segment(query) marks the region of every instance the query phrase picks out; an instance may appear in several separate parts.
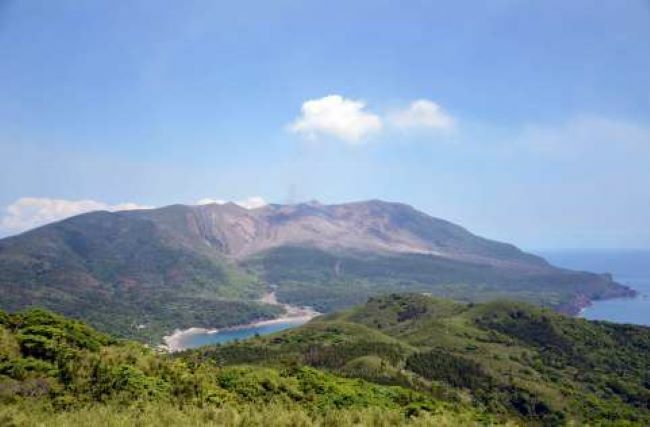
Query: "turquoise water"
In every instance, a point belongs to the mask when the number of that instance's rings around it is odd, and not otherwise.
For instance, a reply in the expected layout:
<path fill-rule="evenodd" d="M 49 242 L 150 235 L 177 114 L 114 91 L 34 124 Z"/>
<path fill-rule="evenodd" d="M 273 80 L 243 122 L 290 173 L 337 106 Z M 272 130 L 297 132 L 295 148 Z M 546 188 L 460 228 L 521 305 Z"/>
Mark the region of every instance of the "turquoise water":
<path fill-rule="evenodd" d="M 631 323 L 650 326 L 650 251 L 636 251 L 630 250 L 624 251 L 602 250 L 565 250 L 561 251 L 546 251 L 538 253 L 556 266 L 599 273 L 611 273 L 617 282 L 631 287 L 640 293 L 636 298 L 624 298 L 601 301 L 596 301 L 592 306 L 585 309 L 582 316 L 588 319 L 597 320 L 605 320 L 622 323 Z"/>
<path fill-rule="evenodd" d="M 184 349 L 194 348 L 199 346 L 223 343 L 236 340 L 240 340 L 251 337 L 257 334 L 262 335 L 268 334 L 296 327 L 306 323 L 308 319 L 302 318 L 295 318 L 268 324 L 264 324 L 256 326 L 231 328 L 227 329 L 223 329 L 216 332 L 203 332 L 188 334 L 179 340 L 179 345 Z"/>

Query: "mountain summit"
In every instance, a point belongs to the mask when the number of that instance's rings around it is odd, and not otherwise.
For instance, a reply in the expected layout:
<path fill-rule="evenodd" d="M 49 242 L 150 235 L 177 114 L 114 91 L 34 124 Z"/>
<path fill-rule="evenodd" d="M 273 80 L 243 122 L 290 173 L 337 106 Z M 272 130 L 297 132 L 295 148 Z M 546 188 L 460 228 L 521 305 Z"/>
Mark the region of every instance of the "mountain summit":
<path fill-rule="evenodd" d="M 317 202 L 286 205 L 273 204 L 249 210 L 233 203 L 193 206 L 175 205 L 149 210 L 87 213 L 0 240 L 0 308 L 13 311 L 34 304 L 80 317 L 107 331 L 128 335 L 156 337 L 170 329 L 194 326 L 216 327 L 276 316 L 281 309 L 258 301 L 265 292 L 274 289 L 280 301 L 312 306 L 324 312 L 362 302 L 368 297 L 380 293 L 398 291 L 422 292 L 473 301 L 505 297 L 525 300 L 572 313 L 591 300 L 629 294 L 633 291 L 616 283 L 609 276 L 565 270 L 551 266 L 542 258 L 523 252 L 512 245 L 481 238 L 452 223 L 426 215 L 405 204 L 375 200 L 326 206 Z"/>
<path fill-rule="evenodd" d="M 337 251 L 355 251 L 377 253 L 425 254 L 470 262 L 528 268 L 548 267 L 542 259 L 522 252 L 513 246 L 481 238 L 452 223 L 426 215 L 407 205 L 375 200 L 334 205 L 325 205 L 315 202 L 286 205 L 268 205 L 255 209 L 247 209 L 233 203 L 196 206 L 173 206 L 161 209 L 156 218 L 171 228 L 176 224 L 176 232 L 197 242 L 202 240 L 217 252 L 232 259 L 241 259 L 266 250 L 284 246 L 302 246 Z M 130 215 L 140 218 L 150 217 L 151 211 L 141 211 Z M 185 218 L 185 223 L 179 223 L 180 216 Z"/>

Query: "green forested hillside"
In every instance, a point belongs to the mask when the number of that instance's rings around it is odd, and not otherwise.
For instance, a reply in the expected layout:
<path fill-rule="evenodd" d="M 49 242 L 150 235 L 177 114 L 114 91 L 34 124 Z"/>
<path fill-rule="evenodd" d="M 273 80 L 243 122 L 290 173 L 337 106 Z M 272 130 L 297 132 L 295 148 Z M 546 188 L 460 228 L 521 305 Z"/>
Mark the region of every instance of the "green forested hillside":
<path fill-rule="evenodd" d="M 351 310 L 318 318 L 303 327 L 280 334 L 232 344 L 196 350 L 190 353 L 200 359 L 209 358 L 225 366 L 242 363 L 260 364 L 267 366 L 307 365 L 345 376 L 364 379 L 380 384 L 399 385 L 430 394 L 444 400 L 470 402 L 488 413 L 520 418 L 521 422 L 554 425 L 568 422 L 643 425 L 650 423 L 650 328 L 575 319 L 522 303 L 498 302 L 466 305 L 416 294 L 400 295 L 395 294 L 371 299 L 365 305 Z"/>
<path fill-rule="evenodd" d="M 40 309 L 0 315 L 0 425 L 257 425 L 467 425 L 490 424 L 535 425 L 648 425 L 650 421 L 650 328 L 574 319 L 521 303 L 499 302 L 466 305 L 416 294 L 393 295 L 371 298 L 364 306 L 321 317 L 299 328 L 226 345 L 206 347 L 172 355 L 151 350 L 142 344 L 114 339 L 83 324 Z"/>
<path fill-rule="evenodd" d="M 32 306 L 44 307 L 66 315 L 81 319 L 105 331 L 158 344 L 162 336 L 177 328 L 202 327 L 222 327 L 278 316 L 282 309 L 253 301 L 263 293 L 264 287 L 258 280 L 217 257 L 212 256 L 204 242 L 188 242 L 183 225 L 184 208 L 173 206 L 163 210 L 150 212 L 144 219 L 134 212 L 117 213 L 97 212 L 79 216 L 16 236 L 0 240 L 0 309 L 12 311 Z"/>
<path fill-rule="evenodd" d="M 0 312 L 0 426 L 116 426 L 205 425 L 226 426 L 395 425 L 469 425 L 496 420 L 492 415 L 483 413 L 466 404 L 445 402 L 426 393 L 403 387 L 379 384 L 359 379 L 348 378 L 304 365 L 269 367 L 255 365 L 221 366 L 213 360 L 157 353 L 138 343 L 116 340 L 80 323 L 43 310 L 32 310 L 9 315 Z"/>
<path fill-rule="evenodd" d="M 303 247 L 280 247 L 261 253 L 246 260 L 243 265 L 277 288 L 277 295 L 283 301 L 297 305 L 309 305 L 325 313 L 364 303 L 368 297 L 384 293 L 424 292 L 441 297 L 464 301 L 480 302 L 503 298 L 524 301 L 574 315 L 585 301 L 610 297 L 621 291 L 621 295 L 632 292 L 613 282 L 612 276 L 558 269 L 550 266 L 532 270 L 474 263 L 421 253 L 379 254 L 339 251 L 335 252 Z"/>

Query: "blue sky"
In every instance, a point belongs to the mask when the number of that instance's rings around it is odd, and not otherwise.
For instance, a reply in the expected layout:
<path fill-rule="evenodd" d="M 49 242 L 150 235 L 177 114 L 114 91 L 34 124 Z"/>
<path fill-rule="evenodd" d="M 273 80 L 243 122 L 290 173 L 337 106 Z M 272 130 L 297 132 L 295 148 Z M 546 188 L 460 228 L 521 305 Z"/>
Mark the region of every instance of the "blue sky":
<path fill-rule="evenodd" d="M 459 223 L 477 233 L 532 248 L 589 247 L 650 247 L 650 2 L 642 0 L 564 1 L 271 1 L 214 2 L 210 1 L 0 1 L 0 234 L 8 235 L 48 220 L 89 209 L 193 203 L 202 199 L 245 200 L 253 196 L 280 203 L 314 199 L 329 203 L 375 198 L 407 202 L 428 213 Z"/>

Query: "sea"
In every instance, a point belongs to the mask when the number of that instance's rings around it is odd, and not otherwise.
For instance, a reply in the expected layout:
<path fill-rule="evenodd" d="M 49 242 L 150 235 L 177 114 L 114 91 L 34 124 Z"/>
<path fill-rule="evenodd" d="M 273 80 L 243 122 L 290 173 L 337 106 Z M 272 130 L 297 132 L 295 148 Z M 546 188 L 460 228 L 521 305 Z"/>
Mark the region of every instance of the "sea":
<path fill-rule="evenodd" d="M 650 250 L 579 250 L 551 250 L 537 251 L 537 254 L 543 257 L 556 266 L 577 270 L 588 271 L 598 273 L 611 273 L 616 281 L 635 289 L 639 294 L 633 298 L 620 298 L 594 302 L 591 306 L 584 309 L 580 316 L 592 320 L 603 320 L 621 323 L 627 323 L 650 326 Z"/>

